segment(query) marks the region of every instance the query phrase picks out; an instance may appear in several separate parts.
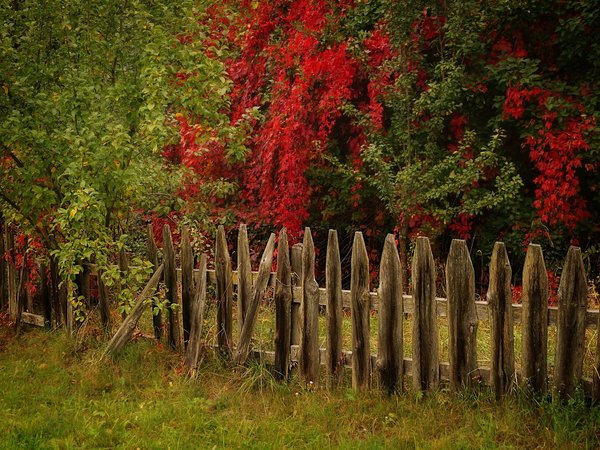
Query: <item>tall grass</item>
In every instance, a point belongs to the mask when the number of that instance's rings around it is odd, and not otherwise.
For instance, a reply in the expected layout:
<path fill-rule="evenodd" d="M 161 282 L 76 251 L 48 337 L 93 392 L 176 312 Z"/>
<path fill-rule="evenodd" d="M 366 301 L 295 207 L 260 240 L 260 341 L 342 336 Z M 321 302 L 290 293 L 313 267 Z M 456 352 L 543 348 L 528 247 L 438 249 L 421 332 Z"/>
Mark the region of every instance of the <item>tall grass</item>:
<path fill-rule="evenodd" d="M 346 384 L 334 391 L 304 387 L 294 379 L 286 385 L 275 382 L 269 369 L 256 360 L 246 370 L 236 370 L 217 356 L 207 353 L 194 380 L 183 377 L 179 356 L 153 341 L 141 338 L 129 345 L 119 357 L 102 365 L 97 362 L 102 340 L 90 337 L 76 345 L 61 333 L 30 330 L 15 340 L 7 329 L 0 329 L 0 448 L 15 448 L 309 448 L 335 447 L 348 448 L 515 448 L 558 447 L 597 448 L 600 444 L 600 409 L 587 407 L 580 398 L 567 405 L 556 405 L 545 399 L 528 400 L 520 395 L 497 404 L 486 390 L 474 390 L 455 395 L 442 391 L 422 397 L 413 393 L 388 397 L 376 391 L 356 395 Z"/>

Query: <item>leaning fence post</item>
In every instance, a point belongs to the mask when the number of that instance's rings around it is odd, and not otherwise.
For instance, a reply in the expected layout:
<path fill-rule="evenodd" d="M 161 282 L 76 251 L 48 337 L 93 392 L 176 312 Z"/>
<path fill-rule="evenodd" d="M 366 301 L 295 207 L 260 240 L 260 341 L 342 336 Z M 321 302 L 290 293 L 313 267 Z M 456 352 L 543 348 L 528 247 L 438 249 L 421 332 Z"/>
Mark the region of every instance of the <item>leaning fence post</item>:
<path fill-rule="evenodd" d="M 251 340 L 258 313 L 260 302 L 266 289 L 269 279 L 271 271 L 275 242 L 275 234 L 272 233 L 268 241 L 262 256 L 256 281 L 254 287 L 251 300 L 248 306 L 246 317 L 241 332 L 235 360 L 237 364 L 241 365 L 245 363 L 249 355 L 250 351 Z"/>
<path fill-rule="evenodd" d="M 166 296 L 168 301 L 167 305 L 169 310 L 169 344 L 173 349 L 178 350 L 181 348 L 181 338 L 179 316 L 179 300 L 176 269 L 175 255 L 170 228 L 166 223 L 163 228 L 164 279 L 166 290 Z"/>
<path fill-rule="evenodd" d="M 380 283 L 378 291 L 379 301 L 378 355 L 377 362 L 377 367 L 382 385 L 390 394 L 402 390 L 403 372 L 403 287 L 402 273 L 399 255 L 393 235 L 388 234 L 385 240 L 380 266 Z"/>
<path fill-rule="evenodd" d="M 328 377 L 327 381 L 329 385 L 337 385 L 341 377 L 343 367 L 342 354 L 342 320 L 343 316 L 342 303 L 342 284 L 341 261 L 339 249 L 337 230 L 329 230 L 326 261 L 326 289 L 327 305 L 326 303 L 327 319 L 326 362 Z"/>
<path fill-rule="evenodd" d="M 274 300 L 276 312 L 275 353 L 275 372 L 280 379 L 287 379 L 290 365 L 291 314 L 292 300 L 291 269 L 288 242 L 286 229 L 284 227 L 279 234 L 277 261 L 276 283 Z"/>
<path fill-rule="evenodd" d="M 370 376 L 370 302 L 369 298 L 370 280 L 368 256 L 363 237 L 361 232 L 356 232 L 354 238 L 351 265 L 351 303 L 352 325 L 352 387 L 356 390 L 363 390 L 369 388 Z"/>
<path fill-rule="evenodd" d="M 585 321 L 587 302 L 587 280 L 580 248 L 571 246 L 568 251 L 561 276 L 558 292 L 557 340 L 554 375 L 554 386 L 560 398 L 565 400 L 573 396 L 576 387 L 582 377 L 585 331 Z"/>
<path fill-rule="evenodd" d="M 447 304 L 448 310 L 449 342 L 450 382 L 451 388 L 456 391 L 462 387 L 470 385 L 477 368 L 477 353 L 476 349 L 478 321 L 475 302 L 475 280 L 474 269 L 465 240 L 452 239 L 446 265 Z"/>
<path fill-rule="evenodd" d="M 217 229 L 215 262 L 217 309 L 217 338 L 219 349 L 225 353 L 230 354 L 232 347 L 232 291 L 233 293 L 231 259 L 228 251 L 224 228 L 221 224 Z"/>
<path fill-rule="evenodd" d="M 548 279 L 541 246 L 536 244 L 529 244 L 527 251 L 523 272 L 522 323 L 522 375 L 524 383 L 534 392 L 544 393 L 547 389 L 547 349 L 548 327 L 548 300 L 549 296 Z"/>
<path fill-rule="evenodd" d="M 318 328 L 319 302 L 319 287 L 315 278 L 315 250 L 310 228 L 306 227 L 304 234 L 302 260 L 302 293 L 301 316 L 300 374 L 305 382 L 312 382 L 317 384 L 319 380 L 320 368 L 320 358 Z"/>
<path fill-rule="evenodd" d="M 504 243 L 495 242 L 490 265 L 490 278 L 487 296 L 491 311 L 491 326 L 492 348 L 490 382 L 496 399 L 502 397 L 511 387 L 514 381 L 515 374 L 514 357 L 514 337 L 512 313 L 512 304 L 511 281 L 512 271 Z"/>
<path fill-rule="evenodd" d="M 438 343 L 439 337 L 437 327 L 437 306 L 435 296 L 436 292 L 435 283 L 435 268 L 433 256 L 428 238 L 420 236 L 417 240 L 412 265 L 412 287 L 414 303 L 414 312 L 412 342 L 413 351 L 412 360 L 413 384 L 416 391 L 435 390 L 439 384 L 439 362 Z"/>

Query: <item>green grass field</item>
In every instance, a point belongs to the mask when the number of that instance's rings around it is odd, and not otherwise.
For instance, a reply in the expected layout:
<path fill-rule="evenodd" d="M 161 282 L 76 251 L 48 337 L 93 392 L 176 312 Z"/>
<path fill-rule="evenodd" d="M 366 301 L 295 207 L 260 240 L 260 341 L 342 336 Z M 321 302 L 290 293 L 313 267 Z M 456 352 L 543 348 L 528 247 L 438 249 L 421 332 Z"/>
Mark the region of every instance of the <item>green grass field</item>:
<path fill-rule="evenodd" d="M 17 339 L 6 326 L 0 333 L 0 447 L 9 449 L 24 448 L 328 448 L 587 448 L 598 448 L 600 444 L 600 408 L 590 408 L 580 399 L 565 405 L 554 404 L 545 399 L 529 400 L 517 395 L 497 404 L 486 390 L 453 395 L 443 390 L 423 397 L 413 393 L 389 397 L 374 391 L 357 395 L 346 385 L 335 391 L 303 388 L 295 379 L 285 385 L 276 383 L 265 366 L 255 362 L 243 370 L 234 370 L 208 350 L 195 380 L 182 377 L 181 358 L 155 342 L 143 338 L 131 343 L 116 360 L 101 364 L 97 362 L 103 338 L 89 330 L 84 341 L 68 340 L 62 332 L 28 330 Z"/>

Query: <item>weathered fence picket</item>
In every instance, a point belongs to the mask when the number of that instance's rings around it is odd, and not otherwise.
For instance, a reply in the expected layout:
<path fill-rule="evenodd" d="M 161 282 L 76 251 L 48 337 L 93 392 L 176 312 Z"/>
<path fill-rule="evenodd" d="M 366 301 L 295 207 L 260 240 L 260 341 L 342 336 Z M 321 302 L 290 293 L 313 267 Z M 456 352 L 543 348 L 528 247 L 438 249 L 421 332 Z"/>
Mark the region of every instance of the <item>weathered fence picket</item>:
<path fill-rule="evenodd" d="M 307 383 L 313 382 L 314 384 L 318 384 L 320 371 L 320 358 L 318 328 L 319 306 L 319 287 L 315 278 L 315 254 L 314 245 L 310 228 L 305 228 L 303 243 L 302 262 L 302 279 L 301 283 L 303 295 L 302 294 L 301 313 L 300 374 L 303 380 Z"/>
<path fill-rule="evenodd" d="M 240 224 L 237 243 L 237 271 L 238 275 L 237 296 L 237 319 L 239 332 L 241 333 L 245 319 L 248 306 L 251 299 L 253 286 L 252 281 L 250 254 L 248 237 L 247 232 L 247 228 L 245 224 Z"/>
<path fill-rule="evenodd" d="M 286 229 L 284 228 L 280 231 L 278 243 L 276 282 L 274 297 L 275 309 L 275 373 L 281 379 L 287 379 L 289 374 L 290 362 L 291 327 L 292 290 L 291 271 L 291 267 L 287 234 Z"/>
<path fill-rule="evenodd" d="M 449 340 L 450 385 L 453 390 L 457 391 L 463 387 L 471 385 L 477 369 L 477 338 L 478 320 L 475 303 L 475 282 L 474 269 L 465 240 L 454 239 L 451 244 L 446 265 L 446 285 L 448 313 Z"/>
<path fill-rule="evenodd" d="M 327 298 L 326 313 L 327 319 L 326 358 L 326 366 L 328 377 L 327 381 L 328 385 L 333 386 L 338 384 L 342 374 L 343 363 L 342 358 L 342 322 L 343 318 L 342 297 L 342 277 L 341 262 L 337 232 L 329 229 L 326 259 L 326 286 Z"/>
<path fill-rule="evenodd" d="M 179 309 L 180 305 L 179 300 L 175 255 L 170 228 L 166 223 L 163 228 L 163 257 L 164 271 L 163 275 L 166 292 L 167 305 L 169 314 L 169 332 L 168 341 L 170 346 L 176 350 L 180 350 L 181 346 L 181 339 L 179 315 Z"/>
<path fill-rule="evenodd" d="M 568 251 L 561 276 L 558 292 L 558 303 L 557 340 L 554 375 L 554 386 L 561 398 L 566 399 L 573 396 L 576 387 L 579 383 L 582 375 L 585 333 L 585 317 L 588 291 L 586 275 L 580 248 L 571 246 Z"/>
<path fill-rule="evenodd" d="M 370 277 L 368 256 L 362 233 L 357 231 L 354 236 L 351 265 L 351 299 L 352 331 L 352 387 L 356 390 L 363 390 L 369 388 L 371 368 L 370 339 L 370 301 L 369 297 L 370 287 Z"/>
<path fill-rule="evenodd" d="M 292 246 L 291 251 L 292 286 L 292 289 L 297 286 L 301 290 L 302 276 L 302 259 L 303 247 L 301 242 Z M 291 335 L 291 345 L 300 345 L 301 339 L 301 318 L 300 309 L 301 305 L 300 302 L 292 302 L 291 322 L 292 326 Z"/>
<path fill-rule="evenodd" d="M 439 337 L 437 327 L 437 318 L 435 294 L 435 264 L 428 238 L 418 237 L 416 243 L 412 266 L 412 287 L 414 303 L 412 343 L 412 360 L 413 386 L 416 391 L 436 390 L 439 384 L 439 360 L 438 345 Z"/>
<path fill-rule="evenodd" d="M 217 302 L 217 338 L 218 346 L 224 354 L 231 354 L 233 345 L 232 340 L 232 301 L 233 293 L 232 272 L 231 259 L 229 253 L 224 228 L 221 224 L 217 229 L 215 259 L 215 270 L 217 278 L 216 292 Z"/>
<path fill-rule="evenodd" d="M 402 273 L 399 255 L 393 235 L 388 234 L 385 241 L 381 259 L 379 276 L 380 282 L 378 291 L 379 301 L 378 347 L 377 368 L 381 385 L 388 393 L 401 392 L 403 384 L 403 322 Z"/>
<path fill-rule="evenodd" d="M 548 300 L 549 296 L 548 277 L 541 246 L 533 244 L 529 244 L 526 255 L 523 272 L 522 321 L 522 353 L 521 372 L 524 384 L 534 392 L 543 393 L 547 391 L 547 350 L 548 328 Z"/>
<path fill-rule="evenodd" d="M 512 271 L 504 243 L 495 242 L 490 265 L 489 285 L 487 296 L 491 311 L 491 384 L 494 394 L 497 399 L 503 396 L 511 389 L 515 376 L 514 353 L 514 336 L 511 305 L 512 303 L 511 282 Z"/>

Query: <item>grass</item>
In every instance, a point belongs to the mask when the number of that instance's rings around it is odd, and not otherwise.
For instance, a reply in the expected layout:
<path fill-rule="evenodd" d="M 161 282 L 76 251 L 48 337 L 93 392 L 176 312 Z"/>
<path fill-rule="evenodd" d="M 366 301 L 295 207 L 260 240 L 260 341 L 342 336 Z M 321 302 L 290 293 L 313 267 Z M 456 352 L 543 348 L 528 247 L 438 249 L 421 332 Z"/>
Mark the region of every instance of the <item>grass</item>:
<path fill-rule="evenodd" d="M 88 331 L 87 338 L 78 341 L 67 339 L 63 333 L 29 330 L 16 339 L 6 326 L 0 332 L 0 447 L 9 449 L 26 448 L 328 448 L 533 448 L 539 447 L 592 448 L 600 447 L 600 408 L 588 408 L 580 398 L 567 405 L 554 404 L 545 399 L 527 400 L 519 396 L 497 403 L 491 399 L 488 390 L 464 392 L 455 396 L 443 390 L 425 397 L 411 393 L 389 398 L 375 391 L 357 395 L 346 385 L 337 390 L 307 389 L 294 380 L 285 385 L 275 382 L 268 368 L 256 361 L 243 370 L 235 370 L 208 352 L 200 367 L 198 379 L 190 380 L 181 375 L 180 357 L 159 344 L 143 338 L 131 343 L 116 360 L 98 364 L 98 351 L 104 344 L 101 337 Z"/>

